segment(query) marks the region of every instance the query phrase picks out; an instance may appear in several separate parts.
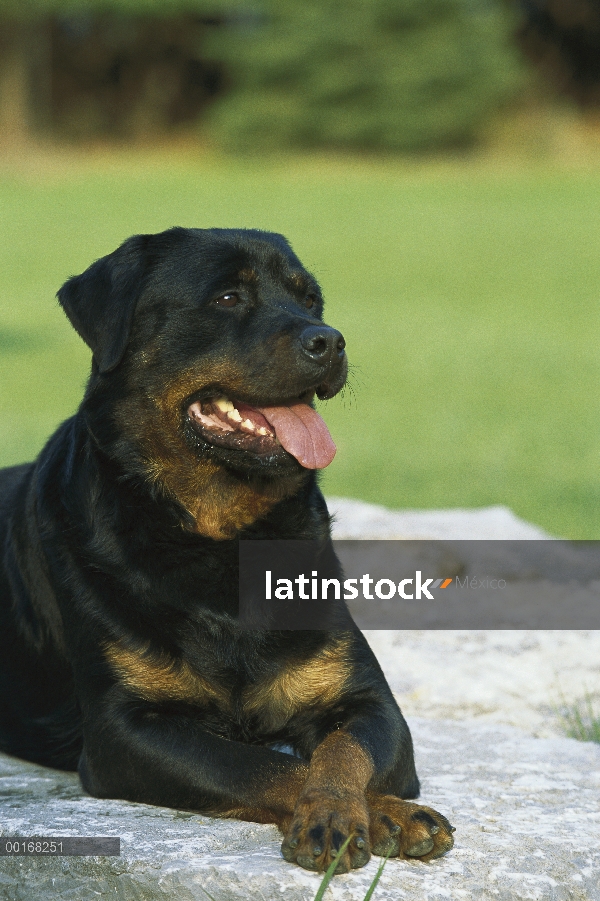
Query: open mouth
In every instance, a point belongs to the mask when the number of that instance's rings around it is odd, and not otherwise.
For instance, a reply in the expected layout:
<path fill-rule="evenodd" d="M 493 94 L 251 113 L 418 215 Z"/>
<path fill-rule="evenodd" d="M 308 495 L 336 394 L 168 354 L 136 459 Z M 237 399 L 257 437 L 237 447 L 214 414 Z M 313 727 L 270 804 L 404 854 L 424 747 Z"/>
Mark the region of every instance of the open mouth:
<path fill-rule="evenodd" d="M 188 417 L 194 429 L 205 440 L 214 445 L 235 450 L 242 450 L 261 456 L 272 456 L 288 452 L 306 469 L 323 469 L 333 460 L 336 448 L 325 423 L 318 413 L 307 404 L 297 400 L 284 405 L 253 407 L 239 401 L 234 401 L 222 395 L 209 400 L 199 400 L 190 404 L 187 410 Z"/>

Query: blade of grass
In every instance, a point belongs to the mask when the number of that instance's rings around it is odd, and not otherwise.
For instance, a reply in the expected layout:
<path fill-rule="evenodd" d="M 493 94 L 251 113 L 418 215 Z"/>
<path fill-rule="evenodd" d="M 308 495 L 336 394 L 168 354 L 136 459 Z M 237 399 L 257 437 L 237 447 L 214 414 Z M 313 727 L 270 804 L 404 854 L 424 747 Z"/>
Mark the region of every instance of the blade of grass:
<path fill-rule="evenodd" d="M 583 698 L 573 702 L 567 702 L 561 692 L 561 706 L 556 711 L 561 721 L 565 734 L 580 741 L 592 741 L 600 744 L 600 715 L 596 710 L 591 694 L 587 691 Z"/>
<path fill-rule="evenodd" d="M 211 901 L 215 901 L 215 899 L 213 897 L 204 887 L 200 886 L 201 890 L 205 893 L 210 900 Z"/>
<path fill-rule="evenodd" d="M 383 859 L 371 884 L 368 889 L 363 901 L 370 901 L 377 885 L 380 879 L 386 864 L 390 856 L 390 852 L 387 853 Z"/>
<path fill-rule="evenodd" d="M 314 901 L 322 901 L 324 893 L 330 882 L 333 876 L 338 863 L 348 846 L 354 835 L 350 835 L 339 849 L 332 861 L 323 878 L 316 895 Z"/>
<path fill-rule="evenodd" d="M 325 892 L 334 874 L 338 863 L 353 837 L 351 834 L 337 852 L 325 874 L 313 901 L 322 901 Z M 388 852 L 382 861 L 373 880 L 366 893 L 364 901 L 370 901 L 377 886 L 390 855 Z"/>

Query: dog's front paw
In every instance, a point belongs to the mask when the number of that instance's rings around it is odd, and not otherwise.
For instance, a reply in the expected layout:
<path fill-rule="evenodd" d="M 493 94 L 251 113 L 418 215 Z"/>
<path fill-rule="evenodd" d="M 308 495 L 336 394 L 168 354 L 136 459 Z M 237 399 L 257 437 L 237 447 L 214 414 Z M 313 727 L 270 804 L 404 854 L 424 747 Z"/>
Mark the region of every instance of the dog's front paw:
<path fill-rule="evenodd" d="M 298 801 L 290 824 L 286 831 L 281 850 L 284 857 L 288 862 L 294 862 L 308 870 L 324 871 L 328 868 L 336 854 L 350 835 L 352 839 L 340 859 L 336 868 L 336 874 L 347 872 L 351 869 L 364 866 L 370 859 L 368 816 L 365 798 L 361 795 L 340 797 L 333 792 L 322 790 L 312 790 L 301 796 Z"/>
<path fill-rule="evenodd" d="M 442 856 L 453 847 L 454 841 L 452 834 L 455 830 L 444 816 L 431 808 L 402 800 L 394 796 L 375 795 L 368 798 L 370 821 L 370 842 L 372 852 L 377 855 L 430 861 Z"/>

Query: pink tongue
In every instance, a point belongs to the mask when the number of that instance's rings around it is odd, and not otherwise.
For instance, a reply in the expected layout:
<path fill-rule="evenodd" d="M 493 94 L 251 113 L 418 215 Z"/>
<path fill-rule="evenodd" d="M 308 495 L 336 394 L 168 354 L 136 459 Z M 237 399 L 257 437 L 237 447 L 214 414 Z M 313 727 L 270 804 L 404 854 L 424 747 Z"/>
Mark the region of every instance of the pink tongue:
<path fill-rule="evenodd" d="M 325 423 L 318 413 L 307 405 L 301 403 L 289 406 L 273 406 L 257 408 L 273 428 L 279 441 L 286 451 L 296 458 L 303 467 L 311 469 L 322 469 L 329 465 L 335 456 L 336 448 Z"/>

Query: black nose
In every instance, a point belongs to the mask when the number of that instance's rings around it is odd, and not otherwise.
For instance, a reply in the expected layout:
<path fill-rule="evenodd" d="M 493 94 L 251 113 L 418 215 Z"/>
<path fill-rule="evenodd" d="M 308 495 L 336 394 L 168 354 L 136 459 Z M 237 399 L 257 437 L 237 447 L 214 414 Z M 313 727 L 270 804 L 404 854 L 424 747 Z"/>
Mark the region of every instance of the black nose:
<path fill-rule="evenodd" d="M 316 362 L 332 362 L 337 357 L 344 356 L 345 340 L 340 332 L 328 326 L 307 326 L 300 335 L 300 342 L 304 353 Z"/>

